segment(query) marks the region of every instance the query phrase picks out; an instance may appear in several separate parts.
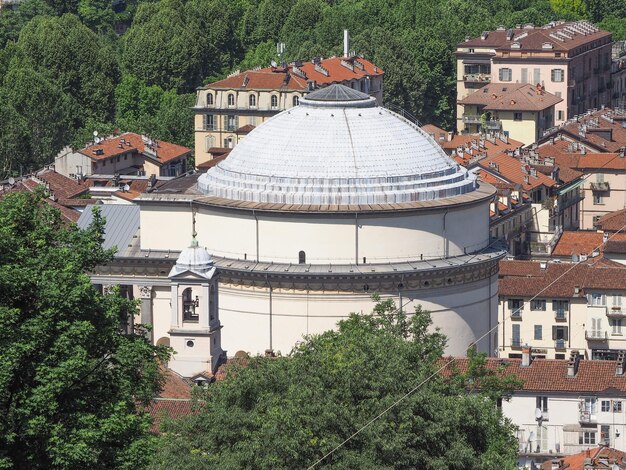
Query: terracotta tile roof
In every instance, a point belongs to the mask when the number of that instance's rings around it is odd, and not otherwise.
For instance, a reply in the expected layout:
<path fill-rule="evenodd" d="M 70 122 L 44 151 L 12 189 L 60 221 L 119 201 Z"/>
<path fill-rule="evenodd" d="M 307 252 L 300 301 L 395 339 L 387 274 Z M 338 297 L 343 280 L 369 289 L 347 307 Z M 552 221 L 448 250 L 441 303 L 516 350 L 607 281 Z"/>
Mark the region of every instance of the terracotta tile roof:
<path fill-rule="evenodd" d="M 50 190 L 55 197 L 59 199 L 64 199 L 73 198 L 88 191 L 88 186 L 85 184 L 75 179 L 67 177 L 58 173 L 53 170 L 44 170 L 37 173 L 36 177 L 48 184 Z"/>
<path fill-rule="evenodd" d="M 615 232 L 623 228 L 626 224 L 626 209 L 622 209 L 617 211 L 611 212 L 599 218 L 594 225 L 597 228 L 601 230 L 611 232 Z"/>
<path fill-rule="evenodd" d="M 578 453 L 546 461 L 540 466 L 541 470 L 551 470 L 554 468 L 558 470 L 583 470 L 592 468 L 594 470 L 610 470 L 613 462 L 622 465 L 626 465 L 626 453 L 609 447 L 602 446 L 591 448 Z M 559 466 L 553 467 L 553 463 Z"/>
<path fill-rule="evenodd" d="M 554 137 L 556 142 L 566 142 L 559 144 L 561 148 L 566 147 L 570 144 L 579 143 L 600 152 L 608 152 L 617 153 L 622 147 L 626 146 L 626 129 L 622 126 L 626 119 L 626 115 L 614 110 L 608 109 L 599 110 L 567 121 L 542 138 L 542 143 L 547 142 Z M 560 133 L 563 139 L 557 138 Z"/>
<path fill-rule="evenodd" d="M 169 419 L 176 419 L 193 414 L 198 412 L 198 406 L 191 399 L 154 399 L 151 403 L 145 410 L 150 414 L 153 420 L 150 430 L 151 433 L 159 433 L 161 430 L 161 426 L 164 420 Z"/>
<path fill-rule="evenodd" d="M 568 51 L 587 43 L 597 41 L 598 39 L 611 37 L 611 33 L 602 30 L 598 30 L 589 34 L 577 34 L 567 33 L 569 38 L 562 37 L 562 40 L 558 40 L 551 35 L 579 23 L 583 24 L 588 22 L 557 22 L 544 26 L 534 26 L 527 28 L 516 28 L 511 30 L 513 33 L 513 40 L 507 40 L 507 29 L 491 31 L 485 39 L 475 38 L 469 40 L 458 44 L 457 48 L 479 47 L 483 47 L 491 49 L 510 51 L 512 42 L 518 42 L 521 46 L 521 51 L 544 51 L 543 46 L 546 42 L 552 45 L 551 50 L 558 51 Z"/>
<path fill-rule="evenodd" d="M 163 141 L 152 140 L 156 143 L 156 158 L 152 157 L 150 151 L 146 152 L 146 145 L 143 140 L 142 136 L 134 133 L 124 133 L 122 135 L 106 139 L 99 144 L 95 144 L 78 151 L 96 161 L 130 152 L 138 152 L 158 164 L 162 164 L 191 153 L 191 149 L 175 144 Z"/>
<path fill-rule="evenodd" d="M 489 157 L 480 161 L 479 166 L 488 172 L 498 174 L 511 183 L 519 184 L 526 191 L 542 186 L 551 187 L 557 184 L 553 179 L 539 172 L 534 175 L 530 175 L 530 165 L 506 154 L 501 154 L 494 157 Z"/>
<path fill-rule="evenodd" d="M 590 255 L 594 250 L 603 245 L 603 233 L 592 231 L 564 231 L 561 236 L 552 253 L 552 256 L 561 257 L 570 257 L 573 255 L 579 255 L 583 254 Z"/>
<path fill-rule="evenodd" d="M 94 198 L 70 198 L 68 199 L 60 199 L 56 202 L 64 206 L 75 207 L 85 207 L 89 205 L 97 204 L 102 201 Z"/>
<path fill-rule="evenodd" d="M 192 385 L 188 382 L 179 374 L 170 369 L 165 369 L 163 372 L 165 381 L 161 392 L 158 398 L 177 399 L 191 399 L 192 392 L 191 394 Z"/>
<path fill-rule="evenodd" d="M 577 264 L 565 263 L 545 263 L 546 268 L 542 268 L 540 262 L 530 261 L 516 261 L 502 260 L 500 264 L 499 294 L 503 297 L 531 297 L 539 294 L 541 298 L 568 298 L 583 297 L 588 290 L 623 290 L 626 283 L 626 267 L 622 265 L 618 267 L 609 267 L 603 264 L 581 263 Z M 579 288 L 579 294 L 575 294 L 575 288 Z"/>
<path fill-rule="evenodd" d="M 308 91 L 307 81 L 312 80 L 321 86 L 370 76 L 379 76 L 385 74 L 382 70 L 366 59 L 357 57 L 345 59 L 339 56 L 320 60 L 321 69 L 311 62 L 303 62 L 299 67 L 291 63 L 286 68 L 278 67 L 270 67 L 257 70 L 249 70 L 232 75 L 226 79 L 208 84 L 203 88 L 220 89 L 248 89 Z M 357 64 L 350 67 L 342 65 L 344 61 L 348 64 Z M 327 74 L 321 71 L 325 70 Z"/>
<path fill-rule="evenodd" d="M 229 153 L 227 153 L 217 156 L 212 159 L 197 165 L 197 169 L 203 171 L 205 171 L 213 167 L 228 157 Z"/>
<path fill-rule="evenodd" d="M 626 254 L 626 236 L 621 239 L 616 239 L 617 237 L 607 241 L 604 247 L 604 252 L 609 253 L 613 253 Z"/>
<path fill-rule="evenodd" d="M 251 124 L 246 124 L 248 125 L 245 125 L 236 129 L 235 133 L 238 134 L 247 134 L 253 130 L 257 127 Z"/>
<path fill-rule="evenodd" d="M 538 89 L 534 86 L 526 84 L 492 83 L 470 94 L 466 97 L 457 103 L 464 105 L 473 105 L 484 106 L 484 110 L 536 111 L 540 111 L 551 107 L 563 100 L 550 93 Z"/>
<path fill-rule="evenodd" d="M 575 377 L 568 377 L 568 360 L 534 359 L 528 367 L 521 367 L 521 359 L 487 358 L 487 368 L 493 370 L 506 366 L 501 373 L 506 376 L 512 374 L 521 380 L 524 386 L 519 390 L 537 392 L 549 392 L 547 391 L 578 393 L 599 393 L 614 390 L 626 392 L 626 375 L 615 376 L 617 361 L 591 360 L 580 359 Z M 467 370 L 468 359 L 464 357 L 455 358 L 451 365 L 443 372 L 444 376 L 449 375 L 455 371 L 463 372 Z"/>
<path fill-rule="evenodd" d="M 440 142 L 444 142 L 448 140 L 448 132 L 432 124 L 427 124 L 422 126 L 422 130 L 423 130 L 427 133 L 432 136 L 435 141 Z"/>

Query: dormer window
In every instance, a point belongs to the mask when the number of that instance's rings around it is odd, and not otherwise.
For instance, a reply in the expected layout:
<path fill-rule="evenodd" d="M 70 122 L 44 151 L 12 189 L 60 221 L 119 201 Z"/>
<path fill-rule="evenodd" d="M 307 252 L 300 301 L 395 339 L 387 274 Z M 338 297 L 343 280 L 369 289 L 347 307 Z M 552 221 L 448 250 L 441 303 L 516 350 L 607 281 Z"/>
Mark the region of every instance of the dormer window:
<path fill-rule="evenodd" d="M 252 95 L 249 95 L 249 107 L 251 108 L 255 108 L 256 106 L 256 97 L 254 94 L 250 94 Z"/>
<path fill-rule="evenodd" d="M 272 95 L 271 98 L 271 108 L 273 109 L 277 109 L 278 107 L 278 99 L 277 95 Z"/>
<path fill-rule="evenodd" d="M 199 299 L 197 295 L 194 300 L 192 290 L 191 288 L 186 288 L 183 292 L 182 297 L 183 317 L 183 321 L 188 322 L 199 322 L 199 316 L 197 310 L 198 305 L 199 307 Z"/>
<path fill-rule="evenodd" d="M 206 100 L 207 106 L 213 106 L 214 103 L 213 98 L 213 94 L 211 93 L 207 93 Z"/>

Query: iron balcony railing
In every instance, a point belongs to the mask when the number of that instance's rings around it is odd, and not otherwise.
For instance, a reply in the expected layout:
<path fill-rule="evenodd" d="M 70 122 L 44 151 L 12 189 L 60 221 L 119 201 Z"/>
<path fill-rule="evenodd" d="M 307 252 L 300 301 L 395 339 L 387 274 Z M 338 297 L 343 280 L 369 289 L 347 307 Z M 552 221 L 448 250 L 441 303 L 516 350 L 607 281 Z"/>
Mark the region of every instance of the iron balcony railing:
<path fill-rule="evenodd" d="M 585 332 L 585 336 L 586 340 L 604 341 L 608 340 L 608 332 L 600 330 L 586 330 Z"/>

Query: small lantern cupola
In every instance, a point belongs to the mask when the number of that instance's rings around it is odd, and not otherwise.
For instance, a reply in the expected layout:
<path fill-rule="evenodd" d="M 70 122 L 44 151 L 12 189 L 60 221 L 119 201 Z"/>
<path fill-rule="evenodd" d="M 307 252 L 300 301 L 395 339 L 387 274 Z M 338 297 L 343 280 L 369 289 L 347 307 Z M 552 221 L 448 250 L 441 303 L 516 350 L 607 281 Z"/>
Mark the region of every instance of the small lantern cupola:
<path fill-rule="evenodd" d="M 218 274 L 211 257 L 205 248 L 200 246 L 194 237 L 189 247 L 183 250 L 168 275 L 171 286 L 171 327 L 169 332 L 171 340 L 170 344 L 176 352 L 170 364 L 171 368 L 182 375 L 188 377 L 198 373 L 206 372 L 213 373 L 217 368 L 224 354 L 221 348 L 221 325 L 219 319 L 218 286 Z"/>

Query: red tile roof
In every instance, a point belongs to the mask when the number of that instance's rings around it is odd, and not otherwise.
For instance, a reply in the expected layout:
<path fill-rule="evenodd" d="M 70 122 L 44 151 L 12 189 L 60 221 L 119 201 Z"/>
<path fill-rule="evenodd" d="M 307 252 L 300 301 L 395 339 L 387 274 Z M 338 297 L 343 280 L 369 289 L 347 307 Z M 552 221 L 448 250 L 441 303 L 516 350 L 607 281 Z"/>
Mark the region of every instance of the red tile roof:
<path fill-rule="evenodd" d="M 578 23 L 588 23 L 586 22 L 555 22 L 545 26 L 535 26 L 512 29 L 513 35 L 512 41 L 507 39 L 507 29 L 490 31 L 485 39 L 478 37 L 458 44 L 457 48 L 480 47 L 485 47 L 491 49 L 511 51 L 511 43 L 516 42 L 520 44 L 522 51 L 546 51 L 542 46 L 548 42 L 552 46 L 550 50 L 557 51 L 569 51 L 582 45 L 591 42 L 597 41 L 598 39 L 611 37 L 611 33 L 600 30 L 586 34 L 578 33 L 577 34 L 567 33 L 569 38 L 563 37 L 559 40 L 550 35 L 561 31 Z"/>
<path fill-rule="evenodd" d="M 500 266 L 499 295 L 506 297 L 531 297 L 538 295 L 542 298 L 568 298 L 583 297 L 589 290 L 623 290 L 626 283 L 626 265 L 610 266 L 599 263 L 545 263 L 545 268 L 541 267 L 542 263 L 533 261 L 516 261 L 502 260 Z M 576 287 L 580 289 L 578 294 L 574 294 Z"/>
<path fill-rule="evenodd" d="M 521 185 L 524 190 L 528 191 L 541 186 L 551 187 L 557 184 L 553 179 L 537 171 L 534 175 L 530 174 L 530 165 L 506 154 L 501 154 L 494 157 L 485 158 L 479 162 L 479 166 L 483 168 L 486 172 L 496 173 L 510 182 Z"/>
<path fill-rule="evenodd" d="M 432 136 L 435 141 L 440 142 L 444 142 L 448 140 L 448 131 L 442 129 L 432 124 L 426 124 L 421 127 L 425 132 Z"/>
<path fill-rule="evenodd" d="M 568 377 L 568 360 L 534 359 L 528 367 L 521 367 L 521 359 L 487 358 L 487 368 L 493 370 L 499 369 L 505 366 L 500 373 L 505 376 L 511 374 L 520 379 L 523 384 L 520 390 L 538 392 L 600 393 L 614 389 L 618 391 L 626 392 L 626 375 L 615 376 L 617 361 L 591 360 L 580 359 L 577 371 L 574 377 Z M 467 370 L 468 359 L 464 357 L 455 358 L 442 375 L 449 375 L 455 371 L 463 372 Z"/>
<path fill-rule="evenodd" d="M 603 251 L 603 239 L 604 235 L 602 232 L 590 231 L 564 231 L 553 251 L 551 255 L 558 257 L 569 257 L 582 254 L 589 255 L 595 250 Z M 626 233 L 619 233 L 613 237 L 618 240 L 626 240 Z"/>
<path fill-rule="evenodd" d="M 598 470 L 610 470 L 614 462 L 620 465 L 626 464 L 626 453 L 609 447 L 601 446 L 582 451 L 582 452 L 546 461 L 540 466 L 541 470 L 553 470 L 553 463 L 558 464 L 557 470 L 583 470 L 587 469 Z"/>
<path fill-rule="evenodd" d="M 78 151 L 96 161 L 130 152 L 138 152 L 158 164 L 162 164 L 191 153 L 191 149 L 175 144 L 163 141 L 152 140 L 156 143 L 154 150 L 156 153 L 156 158 L 152 157 L 149 148 L 147 153 L 146 151 L 147 146 L 142 136 L 134 133 L 125 133 L 119 136 L 108 138 L 97 144 L 92 145 Z"/>
<path fill-rule="evenodd" d="M 37 173 L 36 177 L 40 179 L 49 185 L 49 188 L 54 197 L 60 199 L 64 199 L 73 198 L 88 191 L 88 186 L 82 182 L 72 178 L 67 177 L 58 173 L 53 170 L 44 170 Z"/>
<path fill-rule="evenodd" d="M 613 232 L 623 229 L 624 226 L 626 226 L 626 209 L 622 209 L 617 211 L 611 212 L 599 218 L 594 225 L 596 227 L 604 231 Z"/>
<path fill-rule="evenodd" d="M 484 106 L 484 110 L 536 111 L 540 111 L 551 107 L 563 100 L 550 93 L 529 84 L 491 83 L 470 94 L 462 100 L 459 100 L 459 104 Z"/>
<path fill-rule="evenodd" d="M 327 85 L 332 83 L 343 82 L 370 76 L 380 76 L 384 74 L 382 70 L 366 59 L 357 57 L 349 58 L 334 57 L 326 59 L 322 59 L 318 67 L 312 62 L 303 62 L 299 67 L 291 63 L 286 68 L 278 67 L 272 67 L 256 70 L 250 70 L 234 74 L 225 79 L 207 85 L 203 88 L 220 89 L 247 89 L 308 91 L 307 81 L 311 80 L 320 85 Z"/>
<path fill-rule="evenodd" d="M 198 407 L 200 404 L 196 405 L 191 399 L 154 399 L 146 409 L 146 410 L 151 416 L 153 421 L 149 431 L 155 433 L 159 433 L 164 420 L 181 418 L 198 412 Z"/>

